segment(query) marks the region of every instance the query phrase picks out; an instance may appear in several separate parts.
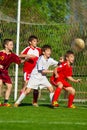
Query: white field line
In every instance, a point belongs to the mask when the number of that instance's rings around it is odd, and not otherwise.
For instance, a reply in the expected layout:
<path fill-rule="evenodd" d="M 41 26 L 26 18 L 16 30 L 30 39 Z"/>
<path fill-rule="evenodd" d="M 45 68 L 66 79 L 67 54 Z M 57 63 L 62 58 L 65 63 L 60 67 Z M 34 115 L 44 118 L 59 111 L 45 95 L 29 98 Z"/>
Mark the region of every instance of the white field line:
<path fill-rule="evenodd" d="M 49 124 L 49 125 L 53 124 L 51 125 L 56 124 L 69 125 L 80 125 L 84 126 L 87 125 L 87 122 L 74 122 L 76 123 L 70 122 L 61 121 L 59 122 L 60 121 L 47 122 L 38 122 L 26 120 L 15 120 L 17 121 L 13 120 L 4 121 L 6 120 L 0 120 L 0 125 L 2 123 L 6 124 L 11 123 L 16 123 L 17 124 L 22 123 L 27 124 L 28 123 L 35 124 L 33 123 L 42 124 Z"/>

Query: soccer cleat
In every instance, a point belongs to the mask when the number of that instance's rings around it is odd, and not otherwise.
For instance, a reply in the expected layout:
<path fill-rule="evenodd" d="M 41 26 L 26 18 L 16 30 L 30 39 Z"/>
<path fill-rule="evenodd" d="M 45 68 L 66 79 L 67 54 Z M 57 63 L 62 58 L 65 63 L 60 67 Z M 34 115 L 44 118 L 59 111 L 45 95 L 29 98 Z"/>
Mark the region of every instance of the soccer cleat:
<path fill-rule="evenodd" d="M 11 104 L 7 103 L 4 103 L 3 106 L 7 107 L 11 107 Z"/>
<path fill-rule="evenodd" d="M 67 108 L 70 108 L 75 109 L 76 107 L 76 106 L 72 104 L 72 105 Z"/>
<path fill-rule="evenodd" d="M 53 101 L 55 102 L 52 102 L 52 107 L 56 108 L 60 106 L 59 105 L 57 101 Z"/>
<path fill-rule="evenodd" d="M 18 107 L 19 105 L 20 104 L 14 103 L 14 107 Z"/>
<path fill-rule="evenodd" d="M 35 107 L 39 107 L 40 106 L 36 103 L 31 104 Z"/>

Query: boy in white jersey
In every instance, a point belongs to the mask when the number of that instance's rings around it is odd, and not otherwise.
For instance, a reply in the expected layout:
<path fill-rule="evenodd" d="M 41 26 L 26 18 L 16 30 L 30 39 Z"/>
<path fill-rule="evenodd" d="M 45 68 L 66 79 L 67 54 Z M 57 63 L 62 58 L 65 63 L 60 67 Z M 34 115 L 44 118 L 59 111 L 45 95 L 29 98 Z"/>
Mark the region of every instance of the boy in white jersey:
<path fill-rule="evenodd" d="M 36 65 L 31 74 L 30 78 L 28 82 L 27 88 L 20 96 L 14 105 L 16 107 L 18 106 L 25 97 L 26 95 L 30 93 L 31 89 L 36 89 L 37 91 L 39 86 L 41 88 L 39 89 L 46 88 L 44 87 L 48 88 L 48 89 L 50 93 L 50 99 L 51 101 L 53 96 L 54 92 L 53 94 L 54 91 L 52 86 L 48 80 L 46 76 L 46 74 L 51 73 L 53 73 L 53 70 L 51 70 L 47 69 L 51 66 L 55 66 L 59 63 L 58 62 L 51 58 L 50 59 L 51 51 L 51 47 L 48 45 L 44 45 L 42 48 L 42 54 L 39 58 Z"/>

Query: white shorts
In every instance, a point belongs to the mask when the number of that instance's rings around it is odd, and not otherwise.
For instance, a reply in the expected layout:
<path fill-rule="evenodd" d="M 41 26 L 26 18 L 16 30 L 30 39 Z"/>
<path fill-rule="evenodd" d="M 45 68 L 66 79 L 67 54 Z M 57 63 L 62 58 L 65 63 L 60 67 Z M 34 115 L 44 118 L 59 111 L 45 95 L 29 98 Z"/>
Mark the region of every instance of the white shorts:
<path fill-rule="evenodd" d="M 46 77 L 47 76 L 43 76 L 43 77 L 39 79 L 40 78 L 36 78 L 32 76 L 32 78 L 31 76 L 28 82 L 27 88 L 36 89 L 41 88 L 39 89 L 47 88 L 52 86 Z"/>

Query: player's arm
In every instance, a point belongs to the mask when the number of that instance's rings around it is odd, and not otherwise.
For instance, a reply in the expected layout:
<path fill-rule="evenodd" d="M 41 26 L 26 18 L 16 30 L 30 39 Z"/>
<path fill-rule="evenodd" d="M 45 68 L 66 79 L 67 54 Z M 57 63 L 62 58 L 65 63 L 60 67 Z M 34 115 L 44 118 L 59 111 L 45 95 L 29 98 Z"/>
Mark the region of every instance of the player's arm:
<path fill-rule="evenodd" d="M 55 78 L 58 78 L 59 77 L 57 69 L 59 68 L 56 67 L 53 72 L 55 76 Z"/>
<path fill-rule="evenodd" d="M 73 82 L 77 83 L 81 81 L 81 79 L 75 79 L 71 76 L 69 76 L 66 78 Z"/>
<path fill-rule="evenodd" d="M 42 74 L 46 74 L 53 73 L 53 70 L 42 70 L 41 72 Z"/>
<path fill-rule="evenodd" d="M 46 69 L 43 62 L 42 57 L 43 56 L 40 56 L 37 63 L 37 68 L 38 72 L 42 73 L 43 75 L 51 73 L 53 73 L 53 70 Z"/>
<path fill-rule="evenodd" d="M 32 54 L 20 54 L 19 57 L 22 58 L 29 59 L 37 57 L 36 56 Z"/>

